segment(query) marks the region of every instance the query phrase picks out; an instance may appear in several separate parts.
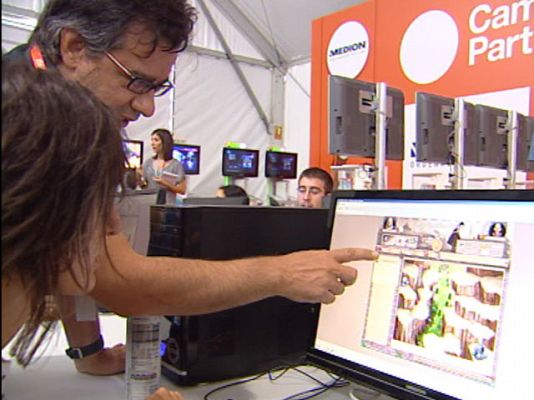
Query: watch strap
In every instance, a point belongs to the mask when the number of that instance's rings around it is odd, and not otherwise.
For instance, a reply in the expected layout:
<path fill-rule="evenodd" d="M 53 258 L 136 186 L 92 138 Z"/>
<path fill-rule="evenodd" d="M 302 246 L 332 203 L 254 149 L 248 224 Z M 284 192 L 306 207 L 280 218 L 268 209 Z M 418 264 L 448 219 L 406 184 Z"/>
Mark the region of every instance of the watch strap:
<path fill-rule="evenodd" d="M 94 342 L 86 346 L 80 347 L 71 347 L 65 350 L 66 355 L 72 359 L 80 359 L 89 356 L 98 352 L 104 348 L 104 342 L 101 334 L 99 338 Z"/>

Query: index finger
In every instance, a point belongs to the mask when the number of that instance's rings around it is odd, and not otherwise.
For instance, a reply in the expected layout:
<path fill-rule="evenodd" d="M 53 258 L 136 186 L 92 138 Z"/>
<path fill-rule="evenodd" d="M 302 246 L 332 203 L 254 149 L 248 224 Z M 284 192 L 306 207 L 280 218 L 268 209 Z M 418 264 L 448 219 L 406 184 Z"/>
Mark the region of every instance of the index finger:
<path fill-rule="evenodd" d="M 374 260 L 378 258 L 378 253 L 370 249 L 354 248 L 344 248 L 338 249 L 330 250 L 334 257 L 337 262 L 342 263 L 351 261 L 366 260 Z"/>

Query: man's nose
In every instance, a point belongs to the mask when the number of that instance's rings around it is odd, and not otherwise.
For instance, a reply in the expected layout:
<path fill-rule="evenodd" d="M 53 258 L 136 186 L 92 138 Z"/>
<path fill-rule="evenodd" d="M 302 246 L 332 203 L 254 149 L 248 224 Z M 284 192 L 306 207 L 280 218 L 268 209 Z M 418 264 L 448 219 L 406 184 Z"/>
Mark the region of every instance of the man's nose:
<path fill-rule="evenodd" d="M 132 108 L 137 112 L 141 114 L 146 117 L 150 117 L 154 114 L 155 110 L 155 102 L 154 91 L 149 92 L 144 94 L 140 94 L 136 95 L 132 101 Z"/>

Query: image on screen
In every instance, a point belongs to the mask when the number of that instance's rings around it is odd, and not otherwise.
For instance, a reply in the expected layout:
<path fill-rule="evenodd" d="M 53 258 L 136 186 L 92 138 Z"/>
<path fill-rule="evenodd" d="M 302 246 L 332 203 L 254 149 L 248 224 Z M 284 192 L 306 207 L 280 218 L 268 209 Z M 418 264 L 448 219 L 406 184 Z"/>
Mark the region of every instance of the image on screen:
<path fill-rule="evenodd" d="M 363 198 L 337 199 L 333 222 L 331 248 L 356 247 L 372 248 L 380 255 L 376 261 L 357 264 L 358 280 L 333 304 L 321 308 L 315 348 L 353 371 L 376 371 L 370 376 L 382 376 L 401 392 L 413 392 L 413 398 L 456 398 L 469 400 L 515 398 L 527 398 L 527 383 L 534 369 L 534 351 L 530 345 L 533 325 L 530 321 L 532 302 L 530 283 L 534 278 L 531 257 L 531 240 L 534 236 L 534 194 L 515 190 L 506 201 L 465 199 L 416 200 L 417 194 L 398 199 Z M 471 197 L 484 198 L 479 192 Z"/>
<path fill-rule="evenodd" d="M 143 163 L 143 141 L 133 140 L 129 140 L 125 139 L 123 142 L 124 149 L 127 159 L 127 168 L 141 168 Z"/>
<path fill-rule="evenodd" d="M 198 175 L 200 171 L 200 155 L 201 151 L 200 146 L 196 145 L 178 144 L 174 144 L 173 149 L 173 158 L 177 160 L 183 164 L 184 170 L 187 175 Z"/>
<path fill-rule="evenodd" d="M 286 179 L 295 179 L 297 176 L 297 163 L 298 153 L 292 153 L 273 151 L 267 151 L 265 161 L 265 177 L 269 178 Z"/>
<path fill-rule="evenodd" d="M 244 178 L 247 177 L 258 177 L 258 168 L 259 150 L 231 148 L 225 147 L 222 154 L 222 175 L 224 176 Z"/>

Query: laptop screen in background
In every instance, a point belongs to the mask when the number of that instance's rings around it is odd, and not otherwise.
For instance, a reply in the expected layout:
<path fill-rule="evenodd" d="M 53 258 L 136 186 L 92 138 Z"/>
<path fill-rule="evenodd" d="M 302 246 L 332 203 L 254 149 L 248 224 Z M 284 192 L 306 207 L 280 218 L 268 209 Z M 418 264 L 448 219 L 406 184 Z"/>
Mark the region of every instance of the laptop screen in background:
<path fill-rule="evenodd" d="M 407 193 L 398 192 L 398 198 L 381 198 L 379 193 L 353 192 L 336 199 L 333 220 L 331 248 L 362 247 L 375 249 L 379 254 L 377 262 L 357 262 L 359 280 L 332 304 L 321 308 L 314 352 L 343 373 L 358 376 L 358 370 L 364 370 L 379 387 L 381 376 L 401 390 L 412 390 L 423 398 L 450 397 L 472 400 L 486 399 L 525 398 L 530 394 L 530 381 L 534 375 L 534 353 L 532 342 L 534 335 L 534 193 L 523 191 L 497 196 L 496 192 L 480 191 L 475 195 L 486 200 L 463 199 L 474 195 L 457 192 L 439 195 L 440 199 L 431 199 L 427 191 L 418 201 L 418 191 Z M 491 200 L 503 196 L 507 201 Z"/>

